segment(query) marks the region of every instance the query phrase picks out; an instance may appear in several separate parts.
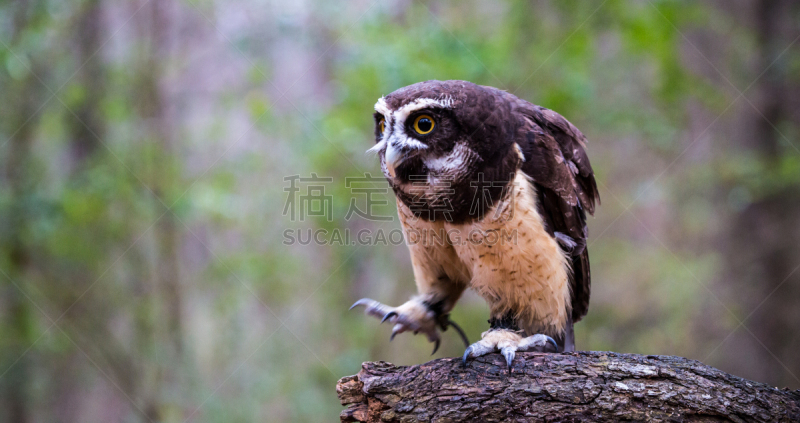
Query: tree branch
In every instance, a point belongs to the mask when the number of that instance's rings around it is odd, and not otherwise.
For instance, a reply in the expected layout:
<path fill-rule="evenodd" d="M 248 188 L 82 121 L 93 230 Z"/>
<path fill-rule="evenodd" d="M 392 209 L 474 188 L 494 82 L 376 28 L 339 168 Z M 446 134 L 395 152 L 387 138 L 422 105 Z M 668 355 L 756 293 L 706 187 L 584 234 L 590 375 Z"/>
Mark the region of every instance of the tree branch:
<path fill-rule="evenodd" d="M 337 390 L 341 403 L 348 407 L 341 414 L 342 422 L 446 422 L 609 421 L 627 420 L 642 421 L 745 422 L 800 421 L 800 391 L 782 390 L 731 375 L 693 360 L 670 356 L 647 356 L 606 352 L 579 352 L 566 354 L 517 353 L 511 375 L 501 354 L 493 354 L 473 360 L 464 368 L 458 358 L 438 359 L 416 366 L 397 366 L 384 362 L 365 362 L 359 374 L 339 379 Z"/>

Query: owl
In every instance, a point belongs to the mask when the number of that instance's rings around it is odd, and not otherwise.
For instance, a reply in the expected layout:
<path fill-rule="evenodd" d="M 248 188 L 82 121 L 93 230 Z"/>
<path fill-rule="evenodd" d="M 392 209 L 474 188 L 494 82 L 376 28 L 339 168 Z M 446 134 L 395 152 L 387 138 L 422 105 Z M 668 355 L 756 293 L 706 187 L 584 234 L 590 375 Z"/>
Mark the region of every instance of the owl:
<path fill-rule="evenodd" d="M 466 288 L 476 291 L 490 306 L 489 327 L 478 342 L 468 345 L 461 329 L 455 326 L 467 343 L 463 361 L 493 352 L 503 353 L 510 370 L 516 351 L 575 351 L 573 325 L 587 313 L 590 294 L 590 272 L 587 241 L 586 213 L 593 214 L 600 197 L 586 150 L 586 138 L 577 128 L 556 112 L 537 106 L 499 89 L 463 81 L 427 81 L 407 86 L 379 99 L 375 105 L 375 145 L 369 150 L 378 154 L 381 169 L 396 195 L 398 214 L 410 255 L 418 294 L 400 306 L 392 307 L 364 297 L 352 306 L 365 306 L 365 313 L 393 324 L 392 335 L 408 331 L 424 335 L 439 348 L 441 332 L 454 325 L 448 316 Z"/>

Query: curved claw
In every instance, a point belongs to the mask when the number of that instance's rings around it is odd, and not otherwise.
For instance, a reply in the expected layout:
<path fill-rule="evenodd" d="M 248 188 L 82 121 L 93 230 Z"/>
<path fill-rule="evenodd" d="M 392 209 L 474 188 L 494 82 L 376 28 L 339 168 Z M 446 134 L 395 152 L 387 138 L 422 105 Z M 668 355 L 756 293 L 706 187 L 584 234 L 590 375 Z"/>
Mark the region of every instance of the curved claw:
<path fill-rule="evenodd" d="M 390 338 L 390 342 L 394 339 L 397 334 L 401 332 L 400 327 L 400 325 L 395 325 L 395 326 L 392 331 Z"/>
<path fill-rule="evenodd" d="M 440 344 L 440 340 L 438 339 L 435 340 L 435 345 L 433 351 L 431 355 L 434 355 L 437 351 L 439 348 Z"/>
<path fill-rule="evenodd" d="M 502 354 L 505 358 L 507 363 L 509 373 L 511 373 L 512 367 L 512 363 L 515 356 L 515 351 L 509 348 L 505 348 L 507 349 L 503 349 Z"/>
<path fill-rule="evenodd" d="M 358 300 L 348 309 L 351 310 L 356 307 L 361 305 L 366 306 L 368 307 L 370 303 L 376 303 L 376 301 L 369 298 L 362 298 Z"/>
<path fill-rule="evenodd" d="M 465 345 L 465 347 L 469 347 L 470 344 L 466 335 L 462 328 L 453 321 L 448 318 L 448 324 L 453 326 L 460 336 Z"/>
<path fill-rule="evenodd" d="M 548 342 L 550 342 L 554 347 L 557 353 L 559 352 L 559 348 L 555 340 L 552 338 L 548 336 L 546 336 Z"/>
<path fill-rule="evenodd" d="M 392 317 L 396 316 L 399 314 L 395 311 L 391 311 L 387 313 L 386 313 L 383 318 L 382 317 L 381 323 L 383 323 L 388 319 Z"/>
<path fill-rule="evenodd" d="M 473 347 L 471 346 L 469 346 L 465 351 L 463 356 L 462 359 L 462 363 L 465 367 L 467 364 L 467 360 L 469 356 L 473 351 Z"/>

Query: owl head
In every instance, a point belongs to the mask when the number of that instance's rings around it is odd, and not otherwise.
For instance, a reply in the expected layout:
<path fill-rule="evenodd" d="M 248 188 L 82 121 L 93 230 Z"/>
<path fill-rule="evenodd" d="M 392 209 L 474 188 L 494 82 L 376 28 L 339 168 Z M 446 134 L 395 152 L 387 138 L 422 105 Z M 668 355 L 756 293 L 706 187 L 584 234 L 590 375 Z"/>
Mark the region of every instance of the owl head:
<path fill-rule="evenodd" d="M 481 217 L 479 212 L 469 211 L 476 195 L 484 193 L 497 198 L 503 190 L 503 183 L 512 179 L 521 159 L 515 144 L 515 135 L 520 123 L 512 115 L 517 97 L 495 88 L 482 86 L 465 81 L 449 81 L 427 81 L 407 86 L 379 99 L 375 106 L 375 146 L 369 150 L 377 153 L 384 174 L 398 197 L 416 214 L 424 218 L 441 218 L 460 221 Z"/>

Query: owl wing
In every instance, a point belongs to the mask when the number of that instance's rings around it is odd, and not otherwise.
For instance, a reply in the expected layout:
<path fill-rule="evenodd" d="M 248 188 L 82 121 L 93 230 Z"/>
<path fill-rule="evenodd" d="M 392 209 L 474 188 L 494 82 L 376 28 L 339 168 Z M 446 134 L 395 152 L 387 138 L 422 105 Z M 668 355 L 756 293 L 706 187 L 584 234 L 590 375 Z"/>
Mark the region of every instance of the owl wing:
<path fill-rule="evenodd" d="M 548 109 L 521 101 L 516 110 L 521 123 L 516 137 L 525 159 L 521 170 L 532 179 L 538 198 L 538 210 L 544 221 L 548 232 L 558 240 L 561 247 L 571 259 L 572 320 L 577 323 L 587 312 L 589 303 L 591 280 L 588 252 L 586 245 L 588 233 L 586 223 L 586 212 L 594 214 L 595 202 L 599 202 L 599 195 L 593 172 L 585 150 L 586 139 L 580 131 L 562 116 Z"/>

